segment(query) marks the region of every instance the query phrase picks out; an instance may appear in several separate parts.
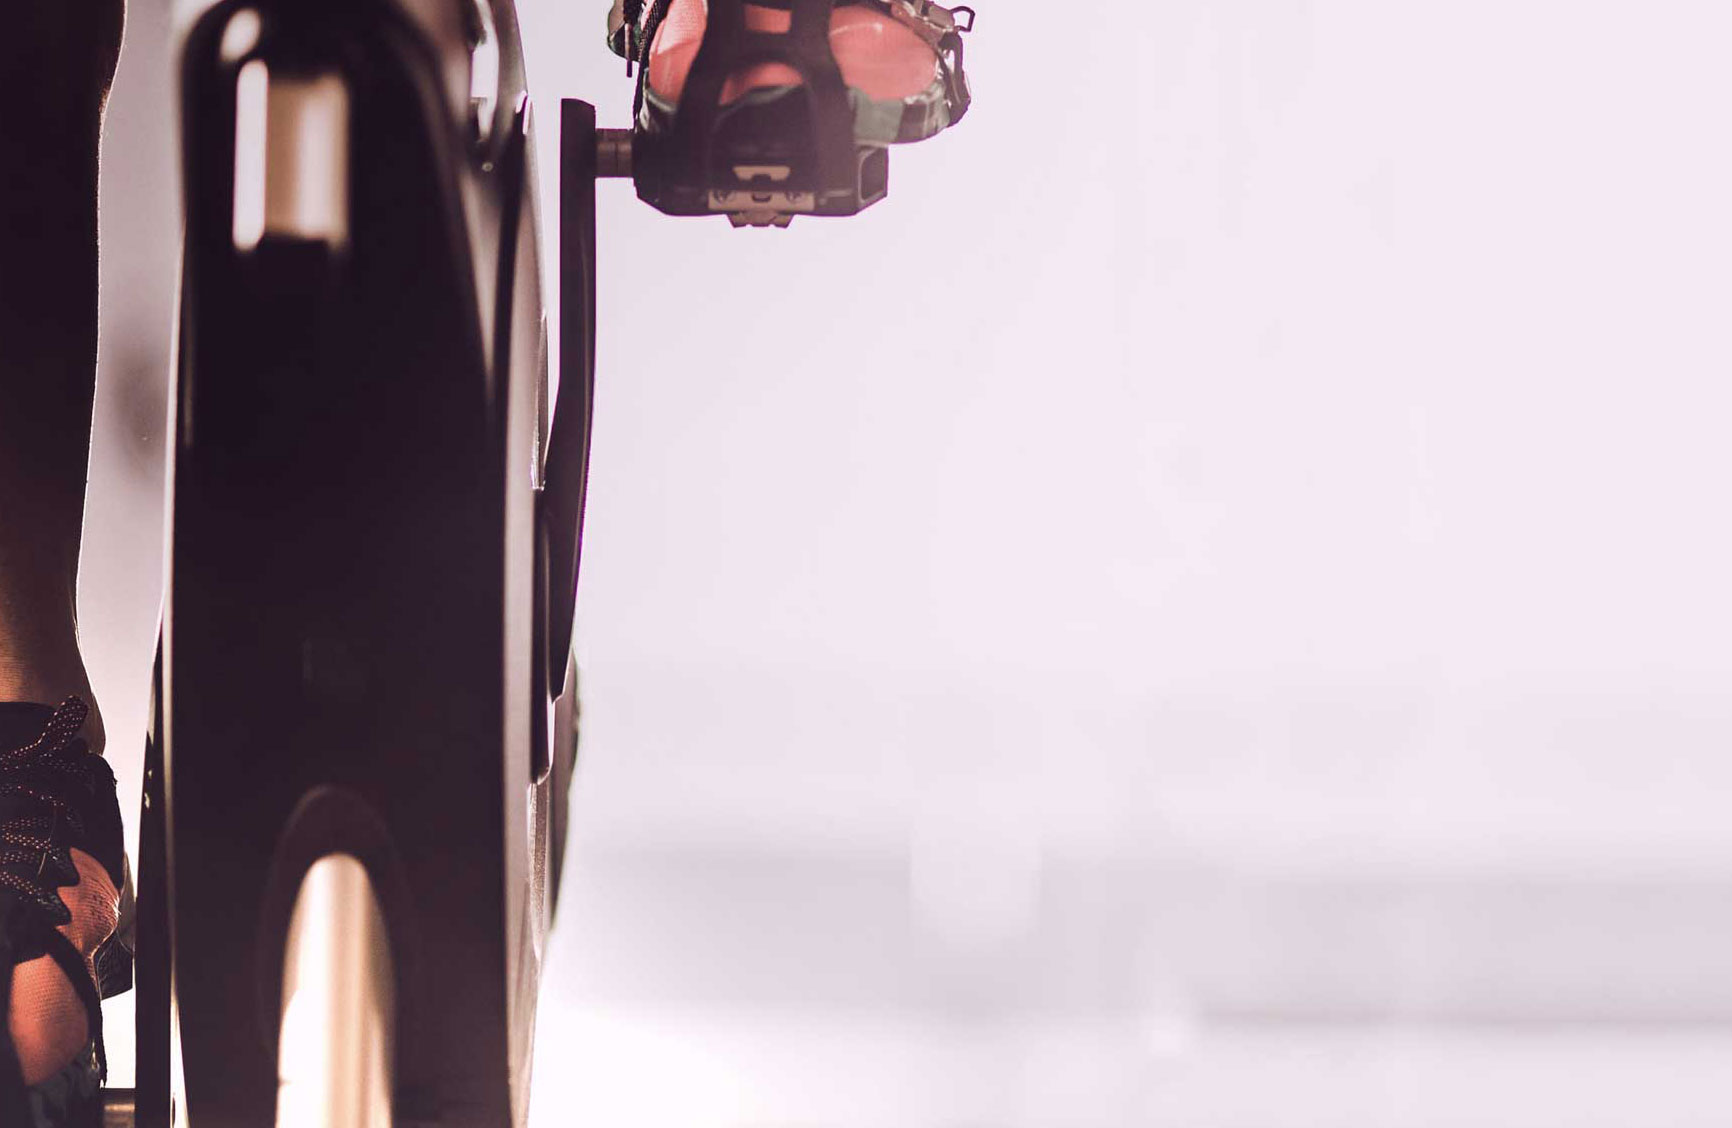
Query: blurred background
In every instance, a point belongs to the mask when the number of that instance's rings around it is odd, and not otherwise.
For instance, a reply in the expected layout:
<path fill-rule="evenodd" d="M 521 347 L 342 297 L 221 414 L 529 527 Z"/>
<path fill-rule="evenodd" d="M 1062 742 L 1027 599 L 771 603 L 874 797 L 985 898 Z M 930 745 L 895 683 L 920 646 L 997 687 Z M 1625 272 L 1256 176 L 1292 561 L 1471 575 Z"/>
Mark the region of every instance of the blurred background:
<path fill-rule="evenodd" d="M 1732 10 L 1691 2 L 1192 0 L 1105 4 L 983 3 L 969 55 L 978 108 L 953 134 L 893 154 L 891 199 L 857 220 L 762 232 L 659 217 L 617 182 L 602 185 L 600 403 L 579 628 L 586 718 L 565 898 L 548 962 L 532 1124 L 622 1128 L 1199 1128 L 1722 1125 L 1732 1120 L 1732 590 L 1731 475 L 1732 148 L 1724 144 Z M 162 426 L 178 232 L 167 0 L 134 0 L 105 152 L 102 370 L 83 594 L 83 631 L 133 812 L 161 563 Z M 551 239 L 558 97 L 582 95 L 623 126 L 632 86 L 602 43 L 605 0 L 523 0 Z"/>

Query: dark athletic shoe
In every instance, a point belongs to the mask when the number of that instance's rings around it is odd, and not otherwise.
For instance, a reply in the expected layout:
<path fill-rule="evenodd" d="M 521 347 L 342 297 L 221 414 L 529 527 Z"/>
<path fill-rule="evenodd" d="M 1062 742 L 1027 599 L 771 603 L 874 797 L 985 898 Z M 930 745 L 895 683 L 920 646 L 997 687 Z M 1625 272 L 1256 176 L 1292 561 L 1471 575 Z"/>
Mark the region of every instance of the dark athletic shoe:
<path fill-rule="evenodd" d="M 73 697 L 59 706 L 0 703 L 0 970 L 6 973 L 8 990 L 0 991 L 0 1124 L 55 1128 L 92 1122 L 106 1070 L 99 999 L 130 986 L 130 954 L 114 942 L 126 879 L 121 821 L 112 769 L 78 734 L 89 711 L 83 701 Z"/>

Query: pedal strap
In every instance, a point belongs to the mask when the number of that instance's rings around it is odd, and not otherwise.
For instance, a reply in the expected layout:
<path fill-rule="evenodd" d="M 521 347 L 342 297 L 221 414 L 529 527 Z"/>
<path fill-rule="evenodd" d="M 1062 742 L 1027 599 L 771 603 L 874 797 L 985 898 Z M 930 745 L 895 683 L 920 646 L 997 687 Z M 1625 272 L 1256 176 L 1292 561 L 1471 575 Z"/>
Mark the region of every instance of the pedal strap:
<path fill-rule="evenodd" d="M 839 190 L 846 192 L 857 183 L 853 104 L 830 43 L 831 16 L 836 0 L 790 0 L 790 23 L 786 33 L 766 33 L 748 28 L 743 0 L 720 0 L 710 4 L 703 38 L 690 69 L 673 124 L 669 155 L 678 166 L 673 170 L 677 178 L 691 184 L 709 178 L 723 90 L 731 75 L 759 63 L 781 63 L 797 71 L 809 96 L 812 150 L 810 167 L 796 169 L 784 188 L 823 194 Z M 658 0 L 657 8 L 664 16 L 670 0 Z M 646 43 L 653 42 L 654 31 L 647 32 Z"/>
<path fill-rule="evenodd" d="M 10 1034 L 11 972 L 20 963 L 27 963 L 44 955 L 54 960 L 73 987 L 86 1013 L 87 1036 L 95 1052 L 98 1083 L 106 1081 L 108 1072 L 100 1000 L 84 958 L 68 938 L 47 923 L 22 899 L 0 896 L 0 969 L 6 973 L 0 987 L 0 1054 L 0 1125 L 28 1125 L 36 1121 L 31 1110 L 31 1090 L 25 1085 L 21 1063 Z"/>
<path fill-rule="evenodd" d="M 40 944 L 61 969 L 71 983 L 86 1011 L 88 1036 L 95 1046 L 100 1080 L 107 1080 L 107 1063 L 103 1035 L 101 1006 L 98 991 L 84 958 L 70 940 L 56 929 L 50 929 L 41 934 Z"/>
<path fill-rule="evenodd" d="M 6 990 L 0 990 L 0 1123 L 26 1125 L 32 1121 L 28 1091 L 24 1081 L 23 1072 L 10 1032 L 10 972 L 15 963 L 15 948 L 6 912 L 0 910 L 0 967 L 7 971 Z"/>

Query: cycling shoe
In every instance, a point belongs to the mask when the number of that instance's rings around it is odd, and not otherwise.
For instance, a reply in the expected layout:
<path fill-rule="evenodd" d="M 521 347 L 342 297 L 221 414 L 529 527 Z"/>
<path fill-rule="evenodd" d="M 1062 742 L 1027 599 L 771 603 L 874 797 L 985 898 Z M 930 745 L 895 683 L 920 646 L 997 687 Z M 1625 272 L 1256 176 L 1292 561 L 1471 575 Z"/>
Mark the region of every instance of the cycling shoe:
<path fill-rule="evenodd" d="M 962 33 L 972 29 L 973 9 L 943 7 L 928 0 L 837 0 L 830 17 L 829 47 L 854 104 L 854 141 L 862 146 L 923 141 L 962 119 L 972 101 L 963 68 Z M 708 0 L 616 0 L 609 24 L 609 47 L 640 66 L 637 117 L 639 129 L 653 134 L 670 128 L 708 27 Z M 735 70 L 721 90 L 724 107 L 748 101 L 764 107 L 786 97 L 803 84 L 800 72 L 788 63 L 757 61 Z M 794 0 L 755 0 L 744 4 L 745 25 L 751 31 L 785 35 L 792 25 Z"/>
<path fill-rule="evenodd" d="M 0 1124 L 59 1125 L 86 1119 L 106 1070 L 99 999 L 130 985 L 130 956 L 112 942 L 119 923 L 126 868 L 115 778 L 106 760 L 90 751 L 79 733 L 89 710 L 82 700 L 71 698 L 59 706 L 0 703 L 0 968 L 8 974 L 9 986 L 0 999 Z"/>

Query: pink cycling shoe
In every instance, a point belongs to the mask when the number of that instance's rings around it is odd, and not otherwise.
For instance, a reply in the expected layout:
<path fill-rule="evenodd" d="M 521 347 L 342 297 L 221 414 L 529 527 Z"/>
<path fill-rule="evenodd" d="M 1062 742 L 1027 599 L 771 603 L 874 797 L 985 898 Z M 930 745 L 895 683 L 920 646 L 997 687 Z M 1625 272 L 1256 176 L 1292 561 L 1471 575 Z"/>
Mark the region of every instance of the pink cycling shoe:
<path fill-rule="evenodd" d="M 920 141 L 937 134 L 962 118 L 972 101 L 962 67 L 962 33 L 972 29 L 973 9 L 943 7 L 928 0 L 836 0 L 830 19 L 829 45 L 853 104 L 855 142 L 864 146 Z M 637 114 L 639 129 L 653 133 L 669 128 L 707 30 L 707 0 L 616 0 L 609 22 L 609 42 L 614 51 L 642 67 Z M 750 98 L 766 103 L 804 84 L 797 69 L 782 63 L 760 61 L 732 74 L 722 88 L 721 103 L 730 106 Z M 745 26 L 754 33 L 785 34 L 791 29 L 795 0 L 753 0 L 744 5 Z"/>

